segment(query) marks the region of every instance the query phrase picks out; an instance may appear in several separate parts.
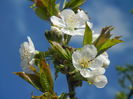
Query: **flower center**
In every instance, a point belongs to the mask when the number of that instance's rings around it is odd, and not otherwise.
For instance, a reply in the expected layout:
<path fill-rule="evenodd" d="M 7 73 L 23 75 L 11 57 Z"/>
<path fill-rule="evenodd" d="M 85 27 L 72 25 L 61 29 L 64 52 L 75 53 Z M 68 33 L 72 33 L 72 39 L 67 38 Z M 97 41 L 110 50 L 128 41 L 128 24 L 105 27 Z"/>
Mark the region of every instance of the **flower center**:
<path fill-rule="evenodd" d="M 76 15 L 72 15 L 70 16 L 65 20 L 66 22 L 67 28 L 70 30 L 74 30 L 75 26 L 77 25 L 77 21 L 78 21 L 76 17 L 74 16 Z"/>
<path fill-rule="evenodd" d="M 90 66 L 90 62 L 91 60 L 85 57 L 84 57 L 79 61 L 81 66 L 81 67 L 85 68 L 89 68 Z"/>

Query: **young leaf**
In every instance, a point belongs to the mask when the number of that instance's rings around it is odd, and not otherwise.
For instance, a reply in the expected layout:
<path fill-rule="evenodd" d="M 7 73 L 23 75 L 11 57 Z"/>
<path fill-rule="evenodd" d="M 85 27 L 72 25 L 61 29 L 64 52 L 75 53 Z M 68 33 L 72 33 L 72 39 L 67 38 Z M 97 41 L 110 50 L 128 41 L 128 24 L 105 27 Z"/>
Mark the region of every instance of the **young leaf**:
<path fill-rule="evenodd" d="M 86 23 L 86 27 L 84 35 L 83 44 L 83 45 L 92 44 L 92 31 L 88 25 Z"/>
<path fill-rule="evenodd" d="M 99 49 L 107 40 L 109 40 L 109 39 L 111 36 L 110 31 L 114 29 L 113 28 L 112 26 L 108 26 L 108 27 L 103 28 L 99 37 L 97 37 L 99 38 L 94 41 L 94 44 L 99 51 Z"/>
<path fill-rule="evenodd" d="M 55 0 L 34 0 L 32 1 L 36 4 L 32 4 L 37 6 L 33 8 L 36 13 L 40 18 L 45 20 L 49 20 L 51 16 L 55 15 L 56 17 L 58 15 L 59 9 L 58 4 L 54 3 L 57 1 Z"/>
<path fill-rule="evenodd" d="M 117 36 L 113 38 L 109 38 L 112 36 L 110 33 L 111 30 L 112 32 L 113 28 L 112 26 L 108 26 L 108 27 L 103 28 L 101 32 L 101 34 L 95 42 L 94 40 L 94 45 L 95 45 L 98 51 L 98 55 L 97 56 L 101 54 L 108 49 L 113 46 L 119 43 L 122 43 L 124 41 L 120 40 L 121 36 Z"/>
<path fill-rule="evenodd" d="M 43 92 L 42 85 L 40 83 L 40 77 L 37 75 L 33 74 L 29 74 L 22 72 L 14 72 L 14 74 L 15 74 L 23 79 L 29 83 L 37 89 Z"/>
<path fill-rule="evenodd" d="M 50 13 L 46 13 L 47 11 L 47 9 L 46 8 L 38 7 L 37 8 L 33 8 L 35 12 L 38 17 L 44 20 L 48 20 L 50 15 L 48 14 Z"/>
<path fill-rule="evenodd" d="M 99 50 L 99 54 L 103 53 L 105 51 L 111 47 L 119 43 L 122 43 L 123 41 L 119 39 L 121 37 L 115 37 L 115 38 L 107 40 L 100 48 Z"/>
<path fill-rule="evenodd" d="M 53 85 L 54 87 L 52 76 L 50 69 L 50 68 L 46 62 L 45 60 L 41 60 L 40 69 L 40 82 L 42 86 L 45 91 L 45 92 L 49 92 L 53 93 Z"/>
<path fill-rule="evenodd" d="M 70 8 L 75 11 L 82 5 L 84 4 L 86 0 L 69 0 L 69 2 L 66 2 L 66 4 L 64 8 L 64 9 L 69 8 Z"/>

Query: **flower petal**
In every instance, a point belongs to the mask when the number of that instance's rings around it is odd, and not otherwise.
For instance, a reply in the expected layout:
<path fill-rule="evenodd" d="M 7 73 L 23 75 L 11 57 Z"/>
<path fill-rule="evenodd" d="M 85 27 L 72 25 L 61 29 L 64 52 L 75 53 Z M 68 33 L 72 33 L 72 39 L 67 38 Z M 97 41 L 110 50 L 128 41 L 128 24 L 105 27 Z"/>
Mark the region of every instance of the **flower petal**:
<path fill-rule="evenodd" d="M 67 28 L 63 28 L 61 29 L 62 33 L 69 35 L 72 35 L 72 30 L 66 29 Z"/>
<path fill-rule="evenodd" d="M 105 87 L 105 86 L 108 82 L 106 76 L 102 75 L 98 75 L 100 76 L 96 76 L 94 79 L 94 84 L 97 86 L 95 87 L 101 88 Z"/>
<path fill-rule="evenodd" d="M 93 77 L 93 75 L 90 70 L 86 69 L 82 69 L 81 68 L 80 73 L 84 78 L 89 78 Z"/>
<path fill-rule="evenodd" d="M 103 65 L 103 60 L 102 62 L 101 57 L 96 57 L 95 59 L 91 61 L 91 67 L 93 68 L 102 67 Z"/>
<path fill-rule="evenodd" d="M 60 16 L 63 20 L 65 20 L 69 18 L 71 16 L 75 16 L 75 14 L 73 10 L 69 9 L 64 9 L 66 10 L 61 11 Z"/>
<path fill-rule="evenodd" d="M 93 75 L 94 76 L 101 75 L 105 73 L 105 69 L 101 67 L 97 67 L 99 68 L 89 68 L 93 71 L 91 71 Z"/>
<path fill-rule="evenodd" d="M 59 18 L 55 16 L 52 16 L 50 19 L 53 24 L 58 27 L 65 27 L 65 25 L 62 19 Z"/>
<path fill-rule="evenodd" d="M 71 29 L 77 28 L 76 27 L 78 23 L 79 25 L 79 20 L 80 20 L 78 16 L 77 17 L 73 10 L 69 9 L 66 9 L 64 10 L 60 13 L 61 18 L 64 20 L 66 27 L 66 28 Z"/>
<path fill-rule="evenodd" d="M 51 26 L 51 30 L 54 31 L 58 32 L 58 33 L 62 34 L 62 32 L 59 28 L 55 26 Z"/>
<path fill-rule="evenodd" d="M 78 51 L 75 51 L 72 55 L 72 61 L 73 65 L 77 70 L 81 70 L 81 67 L 79 63 L 79 60 L 82 58 L 81 55 L 80 51 L 76 50 Z"/>
<path fill-rule="evenodd" d="M 92 59 L 94 59 L 95 58 L 97 54 L 97 50 L 95 46 L 93 45 L 85 45 L 81 50 L 82 57 L 86 57 L 91 60 Z"/>
<path fill-rule="evenodd" d="M 77 14 L 82 20 L 86 21 L 90 20 L 89 19 L 86 13 L 82 10 L 79 10 L 78 8 L 78 13 Z"/>
<path fill-rule="evenodd" d="M 56 26 L 61 27 L 65 27 L 65 25 L 62 19 L 59 18 L 55 16 L 52 16 L 50 19 L 52 23 Z"/>
<path fill-rule="evenodd" d="M 101 35 L 99 34 L 95 34 L 97 33 L 93 34 L 93 42 Z"/>
<path fill-rule="evenodd" d="M 93 27 L 93 23 L 92 23 L 88 21 L 87 20 L 87 24 L 91 29 Z"/>
<path fill-rule="evenodd" d="M 110 59 L 109 61 L 107 52 L 105 52 L 99 56 L 103 62 L 103 67 L 107 68 L 110 63 Z"/>
<path fill-rule="evenodd" d="M 35 52 L 35 48 L 33 43 L 30 37 L 28 36 L 27 38 L 29 43 L 28 44 L 27 48 L 30 50 L 28 51 L 32 53 Z"/>
<path fill-rule="evenodd" d="M 86 24 L 86 21 L 88 24 L 91 29 L 92 26 L 90 22 L 88 22 L 87 21 L 89 20 L 89 19 L 86 13 L 82 10 L 78 10 L 78 13 L 75 15 L 79 18 L 78 23 L 76 26 L 76 28 L 85 28 Z"/>
<path fill-rule="evenodd" d="M 80 35 L 78 36 L 83 36 L 84 34 L 85 29 L 79 29 L 72 31 L 71 35 L 72 34 L 73 36 Z"/>
<path fill-rule="evenodd" d="M 80 35 L 78 36 L 83 36 L 84 35 L 84 31 L 86 30 L 83 29 L 71 30 L 63 28 L 60 30 L 65 34 L 75 36 Z"/>

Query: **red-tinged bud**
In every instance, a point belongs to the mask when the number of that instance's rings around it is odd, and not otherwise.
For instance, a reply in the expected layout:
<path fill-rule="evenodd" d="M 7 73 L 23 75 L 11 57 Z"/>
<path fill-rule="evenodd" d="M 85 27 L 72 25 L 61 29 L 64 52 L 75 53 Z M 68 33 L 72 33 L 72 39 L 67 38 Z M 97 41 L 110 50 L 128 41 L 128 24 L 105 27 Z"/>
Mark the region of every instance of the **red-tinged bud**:
<path fill-rule="evenodd" d="M 42 0 L 34 0 L 35 3 L 37 7 L 43 7 L 44 6 Z"/>

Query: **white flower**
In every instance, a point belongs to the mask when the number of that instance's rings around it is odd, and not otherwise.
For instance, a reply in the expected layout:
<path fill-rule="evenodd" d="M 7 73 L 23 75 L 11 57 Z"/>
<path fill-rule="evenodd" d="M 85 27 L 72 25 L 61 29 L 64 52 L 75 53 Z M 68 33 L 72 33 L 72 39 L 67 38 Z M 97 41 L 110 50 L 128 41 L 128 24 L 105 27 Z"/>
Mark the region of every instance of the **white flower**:
<path fill-rule="evenodd" d="M 86 45 L 80 50 L 75 51 L 72 55 L 72 59 L 73 65 L 76 69 L 80 71 L 80 73 L 83 77 L 88 78 L 98 75 L 101 75 L 105 73 L 105 69 L 101 66 L 103 66 L 103 60 L 101 60 L 99 56 L 97 57 L 96 58 L 97 52 L 97 50 L 94 45 Z"/>
<path fill-rule="evenodd" d="M 97 57 L 96 58 L 97 52 L 97 50 L 94 45 L 86 45 L 80 50 L 75 51 L 72 55 L 72 62 L 74 67 L 78 70 L 79 70 L 80 74 L 84 77 L 88 79 L 88 82 L 90 82 L 95 85 L 97 86 L 95 87 L 102 88 L 108 83 L 106 76 L 102 75 L 105 73 L 105 68 L 102 66 L 107 66 L 109 63 L 109 61 L 106 55 L 108 54 L 105 52 L 99 56 Z"/>
<path fill-rule="evenodd" d="M 83 10 L 77 10 L 79 11 L 75 14 L 73 10 L 69 9 L 64 9 L 66 10 L 61 11 L 59 15 L 60 17 L 53 16 L 50 18 L 52 23 L 53 23 L 54 27 L 56 27 L 63 33 L 70 35 L 84 35 L 85 28 L 85 24 L 87 21 L 87 23 L 91 29 L 92 25 L 89 21 L 88 23 L 89 19 L 88 16 L 86 14 Z"/>
<path fill-rule="evenodd" d="M 34 55 L 35 55 L 37 51 L 36 51 L 33 43 L 30 37 L 27 37 L 28 41 L 29 42 L 24 42 L 21 46 L 21 48 L 19 50 L 21 57 L 21 65 L 24 72 L 31 72 L 30 67 L 30 66 L 34 65 Z"/>

